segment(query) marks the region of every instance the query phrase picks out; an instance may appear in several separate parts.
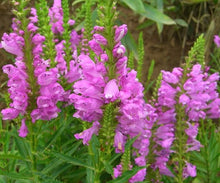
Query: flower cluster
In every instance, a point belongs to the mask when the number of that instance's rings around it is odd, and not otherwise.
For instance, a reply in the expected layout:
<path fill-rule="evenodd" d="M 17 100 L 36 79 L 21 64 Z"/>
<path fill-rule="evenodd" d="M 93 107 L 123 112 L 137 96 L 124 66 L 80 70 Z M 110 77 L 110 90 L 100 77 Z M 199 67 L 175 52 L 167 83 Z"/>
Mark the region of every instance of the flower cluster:
<path fill-rule="evenodd" d="M 171 149 L 173 141 L 175 140 L 175 129 L 176 115 L 175 106 L 176 102 L 175 98 L 177 94 L 180 89 L 178 86 L 174 87 L 176 85 L 180 82 L 180 78 L 182 77 L 182 69 L 180 68 L 174 68 L 172 72 L 164 71 L 162 71 L 162 75 L 163 75 L 160 88 L 158 90 L 158 103 L 156 104 L 158 116 L 157 127 L 158 127 L 156 131 L 154 141 L 156 142 L 155 155 L 156 155 L 155 162 L 151 167 L 155 169 L 158 168 L 160 173 L 166 175 L 172 176 L 172 174 L 166 165 L 169 159 L 169 157 L 172 151 Z"/>
<path fill-rule="evenodd" d="M 203 71 L 201 64 L 195 64 L 192 68 L 187 75 L 185 80 L 183 84 L 181 82 L 183 78 L 183 69 L 179 68 L 174 68 L 172 72 L 162 71 L 163 76 L 162 78 L 161 85 L 158 91 L 158 103 L 156 104 L 158 116 L 157 126 L 157 130 L 154 139 L 158 147 L 155 147 L 155 162 L 152 166 L 152 168 L 158 168 L 161 174 L 172 176 L 174 176 L 167 167 L 166 164 L 169 159 L 170 154 L 175 152 L 170 149 L 173 145 L 173 141 L 177 138 L 175 135 L 177 122 L 176 115 L 181 115 L 176 112 L 176 106 L 179 104 L 184 108 L 185 112 L 186 127 L 183 126 L 182 128 L 187 138 L 186 147 L 186 152 L 191 151 L 199 151 L 202 146 L 198 140 L 195 139 L 198 133 L 199 120 L 207 118 L 220 118 L 220 100 L 219 95 L 217 92 L 217 81 L 219 80 L 219 76 L 217 73 L 210 75 L 207 74 L 208 68 Z M 196 170 L 195 166 L 187 162 L 183 173 L 184 173 L 183 177 L 185 178 L 189 176 L 196 176 Z M 187 171 L 190 169 L 192 171 Z"/>
<path fill-rule="evenodd" d="M 220 108 L 219 95 L 217 91 L 217 81 L 219 80 L 219 76 L 217 72 L 209 76 L 207 72 L 208 68 L 205 72 L 202 70 L 202 66 L 199 64 L 195 64 L 192 69 L 190 73 L 188 74 L 188 78 L 184 84 L 183 87 L 185 91 L 186 92 L 179 96 L 179 101 L 182 105 L 186 106 L 186 113 L 188 116 L 190 121 L 198 122 L 200 120 L 198 119 L 213 118 L 219 118 L 220 116 Z"/>
<path fill-rule="evenodd" d="M 24 31 L 20 30 L 19 25 L 20 27 L 20 21 L 16 20 L 18 19 L 13 19 L 12 30 L 14 31 L 8 35 L 8 34 L 4 33 L 0 46 L 0 47 L 5 49 L 8 52 L 16 56 L 15 61 L 15 66 L 11 64 L 10 64 L 3 66 L 3 72 L 7 74 L 9 79 L 7 84 L 9 88 L 8 91 L 10 95 L 12 102 L 10 105 L 10 108 L 3 109 L 1 112 L 3 117 L 3 120 L 11 120 L 17 118 L 19 114 L 24 115 L 26 114 L 26 110 L 28 105 L 28 95 L 30 91 L 29 89 L 29 85 L 27 81 L 28 77 L 26 70 L 27 70 L 26 66 L 24 62 L 24 56 L 23 49 L 25 45 L 23 35 L 24 35 Z M 27 130 L 22 131 L 21 129 L 19 132 L 20 136 L 21 136 L 25 137 L 27 134 Z M 25 120 L 26 119 L 23 119 L 21 128 L 26 129 Z"/>
<path fill-rule="evenodd" d="M 57 102 L 62 101 L 68 101 L 68 97 L 69 91 L 64 91 L 63 86 L 58 82 L 61 75 L 65 77 L 70 84 L 81 76 L 77 71 L 74 60 L 70 61 L 70 69 L 68 72 L 64 58 L 65 54 L 64 49 L 63 40 L 54 39 L 53 41 L 57 42 L 56 47 L 57 54 L 55 60 L 45 60 L 43 49 L 45 47 L 44 43 L 46 38 L 38 33 L 38 18 L 36 8 L 31 8 L 30 12 L 29 21 L 26 32 L 21 29 L 23 23 L 17 19 L 13 19 L 12 30 L 13 28 L 13 33 L 3 35 L 0 47 L 5 49 L 8 52 L 16 56 L 15 66 L 11 64 L 6 65 L 2 68 L 4 73 L 8 74 L 9 79 L 8 83 L 10 96 L 12 100 L 10 107 L 1 111 L 4 120 L 11 120 L 17 118 L 20 113 L 23 117 L 21 128 L 19 131 L 19 136 L 24 137 L 27 135 L 28 131 L 25 125 L 25 115 L 29 115 L 29 113 L 33 123 L 37 120 L 50 120 L 57 117 L 60 110 L 57 106 Z M 61 35 L 63 29 L 61 1 L 54 1 L 54 5 L 50 10 L 49 15 L 51 20 L 53 34 L 60 32 Z M 79 42 L 80 36 L 73 30 L 70 35 L 71 37 L 71 45 L 74 59 L 76 56 L 76 46 Z M 25 36 L 31 42 L 26 45 L 24 38 Z M 52 61 L 56 63 L 54 68 L 50 67 Z M 36 102 L 36 105 L 33 104 L 33 98 Z M 70 21 L 71 26 L 74 21 Z M 29 112 L 26 111 L 29 106 Z M 25 55 L 26 52 L 29 56 Z"/>
<path fill-rule="evenodd" d="M 114 146 L 117 153 L 123 153 L 126 140 L 138 136 L 138 140 L 133 144 L 134 148 L 138 150 L 136 154 L 136 164 L 140 166 L 146 165 L 146 161 L 145 158 L 148 153 L 149 139 L 151 135 L 150 129 L 157 117 L 155 110 L 151 105 L 145 103 L 143 96 L 143 87 L 136 77 L 136 71 L 132 70 L 130 71 L 127 67 L 127 58 L 125 55 L 125 47 L 121 44 L 121 40 L 127 32 L 127 25 L 122 25 L 115 28 L 114 47 L 112 51 L 113 58 L 116 70 L 115 71 L 116 74 L 114 78 L 109 78 L 110 76 L 111 68 L 105 65 L 111 62 L 106 54 L 105 47 L 108 43 L 106 39 L 100 34 L 96 32 L 104 31 L 100 27 L 96 27 L 93 32 L 92 40 L 88 41 L 88 44 L 84 44 L 85 48 L 87 46 L 95 53 L 94 60 L 90 57 L 86 49 L 82 49 L 82 53 L 78 57 L 78 62 L 81 68 L 82 78 L 73 85 L 74 93 L 69 96 L 70 99 L 77 111 L 73 116 L 89 122 L 93 123 L 92 127 L 74 136 L 78 139 L 83 139 L 83 144 L 88 144 L 92 134 L 98 134 L 98 129 L 102 128 L 101 123 L 103 116 L 103 112 L 102 107 L 109 102 L 120 101 L 117 107 L 120 115 L 116 116 L 118 123 L 115 133 Z M 146 169 L 145 169 L 136 174 L 131 180 L 131 182 L 137 181 L 135 177 L 139 177 L 139 180 L 144 180 Z M 142 176 L 140 179 L 140 172 L 142 172 Z"/>
<path fill-rule="evenodd" d="M 134 161 L 130 161 L 130 154 L 126 165 L 122 162 L 114 167 L 114 178 L 120 177 L 125 170 L 132 170 L 133 166 L 146 167 L 149 160 L 151 170 L 158 170 L 161 175 L 174 176 L 167 165 L 172 154 L 178 153 L 175 144 L 180 139 L 178 135 L 185 136 L 181 140 L 184 153 L 191 151 L 199 151 L 202 145 L 196 138 L 198 133 L 199 121 L 208 118 L 220 118 L 220 99 L 217 91 L 218 73 L 208 75 L 209 68 L 203 68 L 199 63 L 185 70 L 179 67 L 172 70 L 172 72 L 162 71 L 162 78 L 160 87 L 157 94 L 157 100 L 153 107 L 144 100 L 144 88 L 137 78 L 137 72 L 127 67 L 126 49 L 120 40 L 127 34 L 127 28 L 125 24 L 113 27 L 95 26 L 90 35 L 82 35 L 87 32 L 83 30 L 81 36 L 74 30 L 68 30 L 76 22 L 70 19 L 68 22 L 64 19 L 65 11 L 63 11 L 61 0 L 54 0 L 54 4 L 49 10 L 50 23 L 49 30 L 52 35 L 41 35 L 39 29 L 40 22 L 37 10 L 33 8 L 27 11 L 30 16 L 24 20 L 13 19 L 12 29 L 13 33 L 3 35 L 0 47 L 15 56 L 15 65 L 10 64 L 3 66 L 3 72 L 7 74 L 9 79 L 7 83 L 11 101 L 8 108 L 1 111 L 4 120 L 12 120 L 20 116 L 21 126 L 18 132 L 20 137 L 26 137 L 29 132 L 26 123 L 30 118 L 32 126 L 38 120 L 50 120 L 56 118 L 61 110 L 58 106 L 59 101 L 63 106 L 72 105 L 77 109 L 73 116 L 91 124 L 89 128 L 74 135 L 76 139 L 82 139 L 83 145 L 88 145 L 93 135 L 102 134 L 98 137 L 101 143 L 107 136 L 110 143 L 105 142 L 103 146 L 113 146 L 116 153 L 125 153 L 125 144 L 131 139 L 136 139 L 132 145 L 132 157 Z M 180 178 L 196 177 L 196 167 L 184 158 Z M 129 183 L 144 181 L 148 172 L 148 168 L 143 168 L 129 179 Z M 54 54 L 49 58 L 45 49 L 51 41 L 50 49 L 54 47 Z M 220 37 L 216 35 L 214 39 L 216 46 L 220 46 Z M 106 118 L 108 106 L 115 108 Z M 27 28 L 21 24 L 28 21 Z M 108 117 L 111 121 L 110 125 L 106 123 Z M 108 129 L 111 133 L 103 133 Z M 150 160 L 152 154 L 153 153 L 153 161 Z M 48 37 L 52 38 L 47 43 Z M 174 158 L 174 164 L 178 164 Z M 148 150 L 151 144 L 152 149 Z M 111 152 L 110 147 L 107 153 Z"/>

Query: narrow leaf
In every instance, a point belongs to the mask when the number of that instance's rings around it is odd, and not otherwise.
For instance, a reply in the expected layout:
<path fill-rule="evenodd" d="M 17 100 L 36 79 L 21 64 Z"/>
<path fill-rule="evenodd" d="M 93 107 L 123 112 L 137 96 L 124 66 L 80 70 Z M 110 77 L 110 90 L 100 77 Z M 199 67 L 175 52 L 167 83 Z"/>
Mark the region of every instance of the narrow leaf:
<path fill-rule="evenodd" d="M 145 11 L 143 2 L 141 1 L 143 0 L 134 0 L 136 1 L 132 0 L 120 0 L 124 3 L 130 8 L 134 11 L 138 13 L 143 13 Z"/>
<path fill-rule="evenodd" d="M 68 163 L 70 163 L 77 166 L 80 166 L 88 168 L 94 170 L 94 168 L 81 161 L 77 159 L 75 159 L 69 156 L 55 152 L 53 152 L 52 155 L 56 156 L 56 157 L 61 159 Z"/>
<path fill-rule="evenodd" d="M 147 18 L 155 21 L 156 22 L 169 25 L 174 24 L 176 24 L 174 20 L 173 20 L 168 16 L 161 12 L 157 9 L 145 3 L 144 5 L 145 9 L 145 12 L 143 13 L 141 13 L 141 15 Z"/>

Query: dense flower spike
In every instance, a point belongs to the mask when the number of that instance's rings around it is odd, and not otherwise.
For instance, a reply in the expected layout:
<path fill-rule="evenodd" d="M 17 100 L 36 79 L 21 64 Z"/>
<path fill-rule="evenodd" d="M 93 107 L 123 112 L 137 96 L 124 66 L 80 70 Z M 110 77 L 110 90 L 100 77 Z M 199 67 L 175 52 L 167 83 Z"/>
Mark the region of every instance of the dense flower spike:
<path fill-rule="evenodd" d="M 161 174 L 172 176 L 174 176 L 166 166 L 166 162 L 170 159 L 169 158 L 170 153 L 172 153 L 171 148 L 175 139 L 176 117 L 177 114 L 175 106 L 179 103 L 185 107 L 186 119 L 188 128 L 185 129 L 186 136 L 189 136 L 185 145 L 187 148 L 186 152 L 191 151 L 199 151 L 202 146 L 198 140 L 195 139 L 198 133 L 199 120 L 207 118 L 219 118 L 220 116 L 219 94 L 217 92 L 217 81 L 219 80 L 219 76 L 217 73 L 210 75 L 207 74 L 208 69 L 202 70 L 202 66 L 199 64 L 195 64 L 192 68 L 187 75 L 187 79 L 183 85 L 183 91 L 180 90 L 179 84 L 183 74 L 182 75 L 183 70 L 180 68 L 174 68 L 172 72 L 162 71 L 163 77 L 161 82 L 161 86 L 158 91 L 158 103 L 156 104 L 159 116 L 157 124 L 159 125 L 155 134 L 156 135 L 155 140 L 157 144 L 161 147 L 161 151 L 155 151 L 156 157 L 156 161 L 154 165 L 151 166 L 154 168 L 158 168 Z M 195 166 L 188 163 L 184 171 L 184 177 L 195 176 Z M 186 172 L 190 169 L 194 169 L 193 170 L 192 174 Z M 179 96 L 178 100 L 175 98 Z"/>
<path fill-rule="evenodd" d="M 21 22 L 14 18 L 12 26 L 14 32 L 9 34 L 4 33 L 0 46 L 10 53 L 16 56 L 15 66 L 10 64 L 3 67 L 3 72 L 8 73 L 9 80 L 8 82 L 10 97 L 12 101 L 9 108 L 2 110 L 3 119 L 15 119 L 19 114 L 26 115 L 26 109 L 28 105 L 28 94 L 33 95 L 29 85 L 28 80 L 33 81 L 34 76 L 36 78 L 39 91 L 34 93 L 40 96 L 35 96 L 36 100 L 37 108 L 32 110 L 30 114 L 33 122 L 40 119 L 45 120 L 50 120 L 57 117 L 60 110 L 56 105 L 58 101 L 63 101 L 67 102 L 68 97 L 66 96 L 70 91 L 65 92 L 62 86 L 58 83 L 60 75 L 64 75 L 69 83 L 71 83 L 80 78 L 80 76 L 77 65 L 74 60 L 70 62 L 70 69 L 68 72 L 64 58 L 65 55 L 63 43 L 66 41 L 59 41 L 56 46 L 57 55 L 55 59 L 57 63 L 56 68 L 50 68 L 51 60 L 44 60 L 43 57 L 44 53 L 43 52 L 45 37 L 36 32 L 39 30 L 37 26 L 38 20 L 37 12 L 35 8 L 31 8 L 28 26 L 27 28 L 30 33 L 30 39 L 32 47 L 33 64 L 30 65 L 34 68 L 30 68 L 27 75 L 27 69 L 26 64 L 24 61 L 24 55 L 23 51 L 24 47 L 24 31 L 20 30 Z M 62 12 L 61 1 L 54 0 L 54 6 L 50 9 L 51 22 L 54 33 L 62 33 L 63 30 L 62 25 Z M 78 43 L 80 38 L 77 33 L 73 30 L 71 34 L 72 44 L 73 58 L 76 58 L 76 46 Z M 30 69 L 33 70 L 34 75 L 28 75 L 31 74 Z M 74 25 L 74 21 L 70 21 L 70 25 Z"/>
<path fill-rule="evenodd" d="M 107 78 L 108 72 L 112 72 L 104 64 L 109 62 L 108 57 L 105 52 L 105 47 L 108 43 L 106 39 L 102 35 L 95 33 L 96 30 L 93 31 L 93 39 L 88 42 L 88 45 L 95 54 L 95 59 L 93 60 L 85 53 L 78 56 L 78 61 L 82 70 L 82 79 L 76 82 L 73 86 L 75 94 L 71 94 L 69 98 L 77 110 L 74 116 L 90 122 L 101 121 L 103 116 L 102 108 L 104 104 L 118 100 L 121 102 L 118 106 L 120 115 L 117 116 L 118 122 L 114 140 L 114 145 L 117 153 L 123 153 L 125 144 L 128 137 L 133 138 L 139 136 L 133 146 L 137 150 L 138 154 L 136 154 L 137 160 L 136 162 L 138 166 L 145 166 L 146 162 L 145 158 L 148 153 L 149 139 L 151 135 L 151 128 L 157 117 L 155 113 L 155 109 L 144 101 L 143 96 L 143 91 L 144 89 L 142 85 L 138 80 L 136 76 L 136 71 L 133 70 L 129 72 L 129 69 L 126 67 L 127 63 L 127 58 L 125 55 L 125 48 L 120 41 L 127 31 L 127 25 L 123 25 L 115 28 L 115 45 L 112 54 L 116 62 L 114 63 L 116 67 L 115 74 L 119 75 L 112 79 Z M 138 172 L 129 182 L 136 182 L 144 179 L 146 174 L 146 169 L 145 169 Z M 82 139 L 86 139 L 83 143 L 88 145 L 88 141 L 91 137 L 86 138 L 83 134 L 88 134 L 86 130 L 81 133 Z M 80 137 L 77 133 L 76 138 L 79 139 Z M 142 164 L 138 159 L 142 158 Z"/>
<path fill-rule="evenodd" d="M 4 109 L 1 111 L 4 120 L 11 119 L 9 120 L 14 119 L 20 114 L 24 115 L 26 113 L 26 109 L 28 105 L 28 96 L 29 88 L 28 90 L 29 85 L 27 82 L 28 77 L 26 73 L 26 67 L 23 61 L 23 54 L 22 50 L 24 46 L 24 40 L 22 36 L 23 35 L 19 35 L 16 33 L 10 33 L 9 35 L 5 34 L 3 36 L 3 41 L 1 42 L 1 46 L 8 52 L 13 54 L 16 55 L 16 59 L 15 66 L 10 64 L 3 66 L 3 72 L 7 74 L 9 79 L 7 84 L 9 88 L 10 98 L 12 99 L 12 103 L 10 105 L 11 108 Z"/>
<path fill-rule="evenodd" d="M 113 170 L 113 178 L 119 178 L 126 171 L 138 168 L 140 170 L 127 181 L 132 183 L 145 181 L 160 182 L 159 177 L 164 175 L 174 177 L 180 182 L 189 177 L 195 177 L 197 174 L 195 165 L 191 164 L 190 151 L 199 151 L 203 146 L 197 138 L 199 131 L 200 122 L 209 118 L 214 119 L 220 119 L 220 98 L 216 88 L 220 77 L 218 73 L 208 74 L 209 68 L 194 61 L 202 62 L 202 58 L 188 59 L 184 70 L 179 67 L 169 71 L 161 70 L 161 77 L 158 81 L 158 92 L 150 105 L 144 99 L 144 88 L 138 79 L 136 71 L 127 67 L 126 49 L 122 40 L 127 32 L 127 25 L 113 26 L 116 17 L 114 1 L 102 2 L 106 6 L 100 6 L 98 13 L 105 20 L 97 21 L 100 26 L 95 26 L 91 32 L 89 18 L 85 18 L 85 30 L 81 29 L 82 35 L 78 34 L 72 27 L 76 22 L 68 18 L 69 14 L 67 10 L 68 1 L 55 0 L 48 13 L 48 8 L 39 6 L 37 10 L 33 8 L 25 8 L 27 1 L 15 2 L 24 12 L 14 11 L 20 20 L 14 18 L 12 24 L 12 33 L 4 33 L 0 43 L 0 47 L 15 57 L 15 63 L 3 66 L 3 72 L 9 76 L 7 84 L 10 98 L 10 104 L 0 112 L 3 120 L 14 120 L 16 125 L 21 127 L 16 131 L 20 137 L 25 138 L 30 133 L 27 142 L 31 144 L 31 149 L 36 153 L 30 153 L 32 168 L 40 168 L 36 165 L 38 148 L 43 149 L 37 142 L 39 129 L 37 124 L 33 124 L 38 120 L 48 121 L 57 118 L 61 109 L 69 105 L 74 105 L 74 117 L 88 123 L 83 123 L 84 131 L 74 134 L 75 139 L 82 140 L 83 144 L 89 146 L 90 156 L 96 148 L 100 147 L 95 161 L 88 157 L 89 165 L 94 165 L 94 179 L 99 180 L 104 170 L 114 163 L 112 156 L 114 152 L 121 153 L 121 161 Z M 61 113 L 65 123 L 65 128 L 70 125 L 74 127 L 68 117 L 68 113 Z M 216 46 L 220 48 L 220 37 L 215 34 L 214 39 Z M 100 143 L 89 145 L 93 135 L 99 136 L 95 139 Z M 93 4 L 86 0 L 85 8 L 87 13 Z M 106 14 L 102 13 L 107 5 L 111 5 Z M 47 5 L 46 1 L 42 0 L 38 5 Z M 49 14 L 45 22 L 42 13 Z M 61 131 L 56 131 L 55 136 L 59 135 Z M 63 112 L 72 110 L 72 106 Z M 63 120 L 54 120 L 54 124 Z M 191 52 L 193 58 L 197 53 Z M 109 17 L 105 16 L 112 11 Z M 174 164 L 168 167 L 169 162 Z M 46 21 L 48 26 L 44 26 Z M 173 172 L 168 168 L 173 168 Z"/>
<path fill-rule="evenodd" d="M 58 34 L 58 33 L 62 34 L 64 30 L 63 27 L 63 10 L 61 6 L 61 0 L 54 0 L 53 7 L 52 6 L 49 10 L 49 15 L 51 19 L 52 29 L 53 33 Z"/>
<path fill-rule="evenodd" d="M 192 69 L 190 73 L 188 74 L 188 78 L 183 86 L 186 93 L 181 95 L 179 100 L 182 104 L 186 106 L 186 113 L 188 114 L 189 120 L 196 122 L 200 119 L 205 119 L 206 117 L 215 118 L 219 118 L 220 116 L 220 112 L 219 95 L 217 91 L 217 82 L 219 79 L 219 75 L 216 73 L 209 76 L 207 72 L 203 72 L 201 65 L 197 64 L 195 64 Z"/>

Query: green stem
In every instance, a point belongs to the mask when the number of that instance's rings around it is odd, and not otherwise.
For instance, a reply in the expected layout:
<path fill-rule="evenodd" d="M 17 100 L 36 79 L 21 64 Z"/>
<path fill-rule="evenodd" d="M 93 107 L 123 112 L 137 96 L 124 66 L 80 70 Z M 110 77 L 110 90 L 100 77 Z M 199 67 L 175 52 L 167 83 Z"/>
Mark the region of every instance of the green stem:
<path fill-rule="evenodd" d="M 30 114 L 34 108 L 35 109 L 37 107 L 36 103 L 36 99 L 38 95 L 39 87 L 37 84 L 37 80 L 34 74 L 33 59 L 33 55 L 32 51 L 33 49 L 31 33 L 27 29 L 29 21 L 26 17 L 26 15 L 23 16 L 21 20 L 22 22 L 22 28 L 24 31 L 24 37 L 25 45 L 23 49 L 24 55 L 24 60 L 27 70 L 26 68 L 27 75 L 28 73 L 28 78 L 27 83 L 28 81 L 30 91 L 32 91 L 29 94 L 29 104 L 27 108 L 27 110 L 26 121 L 27 121 L 31 122 L 31 118 Z M 30 123 L 28 123 L 29 131 L 30 129 L 31 143 L 31 153 L 32 167 L 32 171 L 33 179 L 35 183 L 39 182 L 38 176 L 36 174 L 37 167 L 36 148 L 37 143 L 36 138 L 35 132 L 34 131 L 34 127 L 36 127 L 36 124 Z"/>
<path fill-rule="evenodd" d="M 209 157 L 208 159 L 209 155 L 208 146 L 208 142 L 205 129 L 204 121 L 202 118 L 201 123 L 202 136 L 201 134 L 203 141 L 204 139 L 204 143 L 205 159 L 206 166 L 207 176 L 207 180 L 206 178 L 207 183 L 211 183 L 210 180 L 210 173 L 211 175 L 210 170 Z"/>
<path fill-rule="evenodd" d="M 37 169 L 37 159 L 36 155 L 37 143 L 36 135 L 34 131 L 34 128 L 36 124 L 33 124 L 29 125 L 30 134 L 31 138 L 30 136 L 31 153 L 30 155 L 31 161 L 31 170 L 33 178 L 33 182 L 36 183 L 40 182 L 39 179 L 38 175 L 36 175 Z"/>
<path fill-rule="evenodd" d="M 179 183 L 183 183 L 183 169 L 185 164 L 184 160 L 186 155 L 185 156 L 186 151 L 185 147 L 187 139 L 185 134 L 186 124 L 184 120 L 184 109 L 181 105 L 177 105 L 176 108 L 177 113 L 176 130 L 175 134 L 176 138 L 175 143 L 177 158 L 178 165 L 176 165 L 177 173 L 176 177 L 176 181 Z"/>
<path fill-rule="evenodd" d="M 88 180 L 90 181 L 94 181 L 94 183 L 100 183 L 100 177 L 102 172 L 101 167 L 100 158 L 96 159 L 95 158 L 95 157 L 92 146 L 91 141 L 88 147 L 89 157 L 89 165 L 93 166 L 95 167 L 94 174 L 94 180 Z M 91 171 L 93 170 L 88 170 Z M 97 160 L 99 161 L 96 161 Z"/>

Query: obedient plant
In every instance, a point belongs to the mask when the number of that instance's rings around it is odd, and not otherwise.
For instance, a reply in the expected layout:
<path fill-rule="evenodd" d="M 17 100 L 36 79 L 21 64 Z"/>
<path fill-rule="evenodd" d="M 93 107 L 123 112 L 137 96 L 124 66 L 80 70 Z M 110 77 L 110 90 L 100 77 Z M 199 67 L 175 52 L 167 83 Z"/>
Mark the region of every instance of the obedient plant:
<path fill-rule="evenodd" d="M 191 50 L 184 66 L 175 68 L 171 72 L 162 70 L 158 78 L 152 99 L 148 101 L 144 100 L 145 87 L 141 84 L 143 57 L 144 53 L 142 33 L 139 38 L 139 56 L 137 71 L 135 71 L 132 52 L 128 60 L 126 53 L 126 47 L 121 43 L 128 30 L 127 25 L 116 25 L 117 14 L 115 1 L 99 1 L 97 10 L 98 18 L 96 25 L 92 25 L 91 16 L 91 2 L 87 0 L 84 5 L 86 10 L 84 28 L 77 32 L 73 29 L 75 21 L 71 19 L 69 13 L 68 0 L 54 0 L 52 8 L 48 8 L 46 0 L 39 0 L 35 8 L 27 8 L 28 1 L 20 0 L 14 3 L 16 10 L 12 25 L 12 33 L 3 35 L 0 46 L 6 51 L 15 56 L 15 63 L 3 66 L 3 72 L 7 74 L 9 79 L 7 84 L 11 102 L 7 108 L 1 111 L 3 120 L 17 120 L 21 128 L 17 129 L 19 136 L 31 143 L 31 159 L 34 182 L 39 182 L 39 176 L 34 172 L 41 171 L 41 165 L 37 166 L 37 136 L 44 122 L 45 125 L 60 117 L 59 113 L 69 107 L 74 106 L 71 116 L 81 122 L 81 132 L 71 134 L 73 139 L 81 140 L 83 145 L 87 146 L 89 156 L 86 165 L 74 159 L 70 162 L 78 166 L 82 165 L 87 168 L 87 182 L 105 182 L 102 176 L 106 175 L 111 181 L 138 182 L 146 181 L 153 182 L 161 182 L 164 176 L 172 177 L 176 182 L 183 182 L 189 177 L 197 177 L 196 167 L 191 161 L 190 156 L 192 151 L 199 151 L 204 146 L 197 138 L 201 120 L 203 124 L 206 119 L 215 119 L 220 117 L 220 99 L 217 91 L 218 73 L 208 74 L 209 68 L 204 65 L 204 38 L 200 37 Z M 64 125 L 69 114 L 64 114 Z M 58 155 L 66 160 L 72 158 Z M 217 46 L 219 41 L 216 35 L 215 42 Z M 62 134 L 57 132 L 55 137 Z M 48 143 L 52 145 L 53 139 Z M 76 124 L 70 124 L 70 128 Z M 58 127 L 54 126 L 53 131 Z M 49 148 L 47 144 L 45 149 Z"/>

